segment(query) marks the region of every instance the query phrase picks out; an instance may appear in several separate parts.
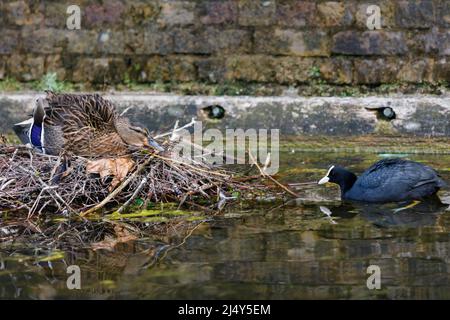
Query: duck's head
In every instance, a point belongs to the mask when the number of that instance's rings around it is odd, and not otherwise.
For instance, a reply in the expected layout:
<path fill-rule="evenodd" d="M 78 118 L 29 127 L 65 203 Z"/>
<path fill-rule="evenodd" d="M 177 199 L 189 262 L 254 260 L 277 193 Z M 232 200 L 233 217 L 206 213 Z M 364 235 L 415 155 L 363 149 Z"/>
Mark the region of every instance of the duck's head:
<path fill-rule="evenodd" d="M 164 149 L 151 137 L 149 132 L 146 128 L 142 128 L 137 126 L 132 126 L 126 119 L 122 119 L 118 118 L 115 122 L 115 126 L 118 134 L 128 145 L 142 148 L 146 147 L 150 147 L 155 149 L 159 151 L 164 151 Z"/>
<path fill-rule="evenodd" d="M 357 176 L 344 168 L 337 166 L 333 165 L 328 169 L 327 173 L 323 178 L 318 181 L 318 184 L 333 183 L 338 184 L 341 188 L 341 192 L 345 192 L 351 188 L 357 179 Z"/>

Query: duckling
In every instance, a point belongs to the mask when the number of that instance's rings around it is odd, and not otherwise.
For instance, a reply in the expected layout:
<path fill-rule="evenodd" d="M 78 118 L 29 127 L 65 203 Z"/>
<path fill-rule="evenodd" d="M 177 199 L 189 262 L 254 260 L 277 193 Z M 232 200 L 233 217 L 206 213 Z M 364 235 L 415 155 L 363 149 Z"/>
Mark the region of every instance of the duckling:
<path fill-rule="evenodd" d="M 128 119 L 119 116 L 110 102 L 97 94 L 56 94 L 52 92 L 47 92 L 47 97 L 39 98 L 33 111 L 32 118 L 14 125 L 14 130 L 23 143 L 32 145 L 35 149 L 45 154 L 54 155 L 60 154 L 63 150 L 76 155 L 93 158 L 97 157 L 118 156 L 125 155 L 140 148 L 153 148 L 159 151 L 165 151 L 158 143 L 151 138 L 147 129 L 131 125 Z"/>

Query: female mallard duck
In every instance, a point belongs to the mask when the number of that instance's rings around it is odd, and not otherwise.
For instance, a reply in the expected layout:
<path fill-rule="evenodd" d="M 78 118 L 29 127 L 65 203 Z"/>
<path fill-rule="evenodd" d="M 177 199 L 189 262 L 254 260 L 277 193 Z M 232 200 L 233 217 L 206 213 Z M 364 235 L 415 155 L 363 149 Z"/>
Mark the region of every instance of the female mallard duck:
<path fill-rule="evenodd" d="M 148 130 L 131 125 L 127 119 L 119 116 L 111 103 L 97 94 L 56 94 L 52 92 L 47 92 L 47 97 L 38 99 L 32 118 L 14 126 L 14 130 L 24 144 L 30 144 L 43 153 L 51 155 L 58 155 L 63 150 L 79 156 L 92 157 L 118 156 L 130 153 L 133 149 L 151 147 L 160 151 L 164 151 L 149 135 Z"/>

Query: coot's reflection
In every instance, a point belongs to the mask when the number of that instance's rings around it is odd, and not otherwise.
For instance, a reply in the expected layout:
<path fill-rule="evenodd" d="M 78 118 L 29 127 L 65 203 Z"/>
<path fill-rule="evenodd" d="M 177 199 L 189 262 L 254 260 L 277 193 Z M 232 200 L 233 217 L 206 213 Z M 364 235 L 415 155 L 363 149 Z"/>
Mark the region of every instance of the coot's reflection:
<path fill-rule="evenodd" d="M 447 210 L 450 205 L 442 203 L 437 196 L 420 201 L 411 201 L 407 202 L 380 204 L 352 202 L 344 202 L 340 205 L 335 207 L 329 206 L 325 207 L 321 206 L 321 211 L 327 215 L 332 217 L 349 218 L 359 215 L 371 222 L 375 225 L 380 227 L 399 226 L 419 227 L 421 226 L 434 225 L 438 216 Z M 323 212 L 326 207 L 332 214 Z"/>

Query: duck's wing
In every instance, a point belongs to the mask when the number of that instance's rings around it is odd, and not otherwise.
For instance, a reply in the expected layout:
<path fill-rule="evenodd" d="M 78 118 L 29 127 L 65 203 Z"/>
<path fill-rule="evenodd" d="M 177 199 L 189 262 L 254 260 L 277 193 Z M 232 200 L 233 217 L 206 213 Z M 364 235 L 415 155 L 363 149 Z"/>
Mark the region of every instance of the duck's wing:
<path fill-rule="evenodd" d="M 401 159 L 384 159 L 374 164 L 359 177 L 357 182 L 362 187 L 368 189 L 384 188 L 389 187 L 397 192 L 406 191 L 410 191 L 416 188 L 429 184 L 435 184 L 436 187 L 442 187 L 446 185 L 438 175 L 435 170 L 428 166 L 418 163 Z"/>
<path fill-rule="evenodd" d="M 33 123 L 33 119 L 32 118 L 13 125 L 13 129 L 15 133 L 23 144 L 27 144 L 30 143 L 30 139 L 29 135 L 32 123 Z"/>
<path fill-rule="evenodd" d="M 117 115 L 111 102 L 103 98 L 97 94 L 56 94 L 48 91 L 46 99 L 49 105 L 46 108 L 46 122 L 51 125 L 62 126 L 70 130 L 74 130 L 84 128 L 91 128 L 97 130 L 101 130 L 106 132 L 114 130 L 114 120 Z"/>

